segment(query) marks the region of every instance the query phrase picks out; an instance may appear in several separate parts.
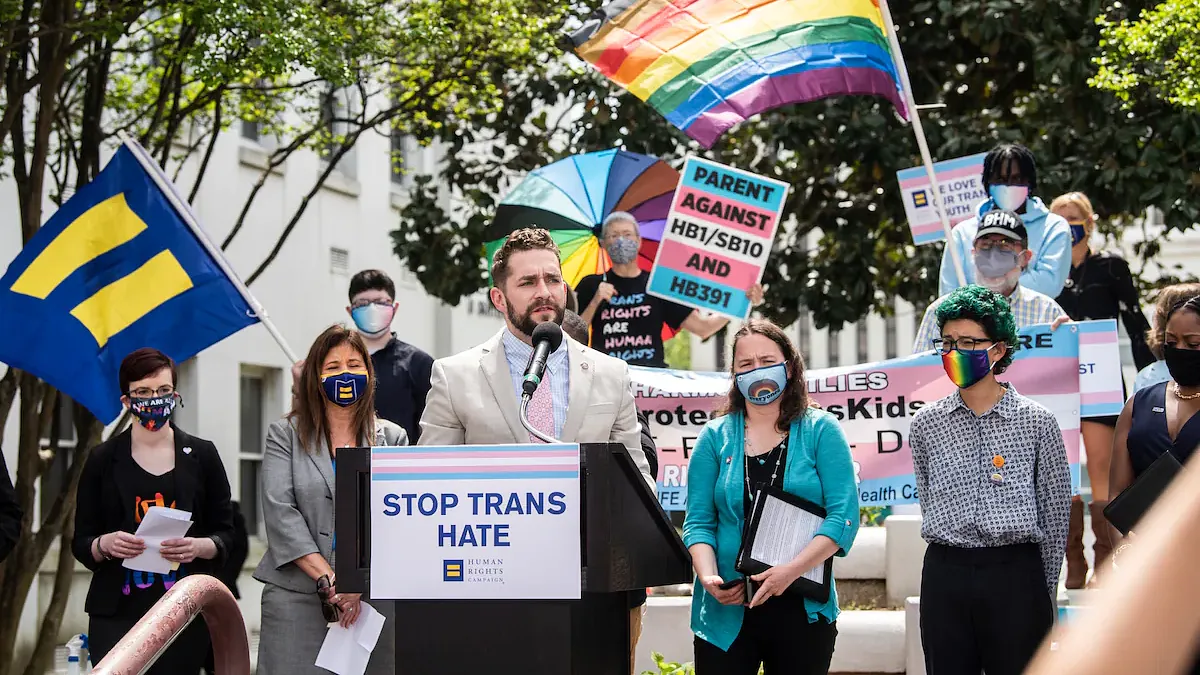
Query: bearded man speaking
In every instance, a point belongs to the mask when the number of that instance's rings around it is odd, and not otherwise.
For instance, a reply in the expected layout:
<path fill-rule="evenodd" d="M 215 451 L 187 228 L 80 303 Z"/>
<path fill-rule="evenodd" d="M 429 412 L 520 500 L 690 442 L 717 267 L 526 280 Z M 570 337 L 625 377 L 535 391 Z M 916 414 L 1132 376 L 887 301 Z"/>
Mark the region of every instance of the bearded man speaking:
<path fill-rule="evenodd" d="M 421 428 L 420 445 L 500 444 L 537 442 L 520 422 L 519 403 L 524 371 L 534 351 L 532 335 L 537 324 L 548 321 L 561 325 L 566 307 L 567 287 L 562 274 L 559 249 L 546 229 L 527 228 L 513 232 L 493 256 L 490 298 L 495 308 L 505 316 L 506 327 L 479 347 L 434 362 Z M 622 443 L 650 486 L 655 484 L 640 442 L 639 424 L 626 363 L 590 349 L 565 336 L 561 344 L 547 359 L 546 369 L 528 407 L 529 421 L 542 432 L 567 443 Z"/>

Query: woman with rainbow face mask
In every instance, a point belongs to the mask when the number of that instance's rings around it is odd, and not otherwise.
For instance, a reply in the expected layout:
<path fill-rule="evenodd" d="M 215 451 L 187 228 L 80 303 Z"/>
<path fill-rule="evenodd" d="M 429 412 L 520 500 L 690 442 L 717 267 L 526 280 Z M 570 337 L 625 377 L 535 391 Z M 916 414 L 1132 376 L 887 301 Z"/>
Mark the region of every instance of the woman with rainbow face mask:
<path fill-rule="evenodd" d="M 262 622 L 257 673 L 267 675 L 328 672 L 314 665 L 329 623 L 336 621 L 348 628 L 359 619 L 365 599 L 358 594 L 338 592 L 333 566 L 336 541 L 334 534 L 334 494 L 337 448 L 408 445 L 404 428 L 375 416 L 375 371 L 362 334 L 340 326 L 331 326 L 318 337 L 304 360 L 291 413 L 268 428 L 261 479 L 264 495 L 262 508 L 269 546 L 253 577 L 265 584 L 262 595 Z M 393 602 L 370 603 L 385 617 L 386 623 L 366 668 L 367 675 L 395 674 Z"/>
<path fill-rule="evenodd" d="M 1057 301 L 1074 321 L 1120 318 L 1126 328 L 1134 360 L 1139 370 L 1152 364 L 1155 358 L 1145 339 L 1149 325 L 1141 309 L 1140 300 L 1129 265 L 1121 256 L 1112 253 L 1093 251 L 1089 243 L 1095 230 L 1096 218 L 1090 199 L 1082 193 L 1072 192 L 1057 197 L 1051 204 L 1051 211 L 1067 220 L 1072 233 L 1072 264 L 1069 276 Z M 1090 521 L 1095 536 L 1093 580 L 1112 550 L 1113 543 L 1103 510 L 1111 496 L 1109 488 L 1109 472 L 1117 415 L 1081 420 L 1081 431 L 1087 455 L 1086 465 L 1091 488 Z M 1073 499 L 1067 553 L 1066 589 L 1080 589 L 1088 580 L 1088 566 L 1083 542 L 1084 520 L 1084 501 L 1078 496 Z"/>
<path fill-rule="evenodd" d="M 1020 674 L 1054 623 L 1056 590 L 1066 543 L 1072 483 L 1062 433 L 1053 413 L 995 378 L 1011 364 L 1017 340 L 1016 324 L 1006 298 L 980 286 L 966 286 L 951 293 L 936 309 L 940 338 L 934 342 L 947 375 L 958 388 L 953 394 L 921 408 L 912 419 L 909 438 L 922 515 L 922 536 L 928 543 L 922 574 L 920 627 L 927 668 L 930 673 Z"/>
<path fill-rule="evenodd" d="M 859 525 L 857 489 L 849 444 L 834 416 L 809 405 L 802 358 L 786 334 L 769 320 L 751 319 L 733 336 L 733 381 L 724 410 L 702 429 L 688 466 L 688 493 L 683 538 L 691 554 L 697 578 L 693 596 L 691 627 L 694 633 L 696 675 L 764 672 L 768 675 L 828 672 L 837 633 L 836 622 L 839 611 L 835 587 L 824 602 L 786 591 L 801 574 L 850 549 Z M 750 507 L 764 484 L 822 506 L 827 516 L 811 541 L 793 559 L 747 579 L 735 568 Z"/>

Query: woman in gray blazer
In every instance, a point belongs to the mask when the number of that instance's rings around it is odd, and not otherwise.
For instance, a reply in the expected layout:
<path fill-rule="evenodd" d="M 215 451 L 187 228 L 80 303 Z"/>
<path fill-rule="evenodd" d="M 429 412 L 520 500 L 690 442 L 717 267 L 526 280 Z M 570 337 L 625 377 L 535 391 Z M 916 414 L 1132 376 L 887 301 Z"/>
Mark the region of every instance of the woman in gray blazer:
<path fill-rule="evenodd" d="M 366 345 L 357 333 L 335 325 L 317 337 L 304 362 L 291 414 L 269 426 L 262 472 L 263 508 L 269 546 L 253 577 L 266 584 L 262 594 L 262 621 L 257 672 L 261 675 L 289 675 L 328 672 L 313 665 L 331 620 L 349 627 L 360 617 L 362 599 L 358 594 L 338 593 L 334 576 L 334 480 L 337 447 L 408 445 L 404 429 L 374 415 L 374 372 Z M 367 668 L 368 675 L 395 675 L 393 610 L 391 602 L 371 603 L 387 619 Z"/>

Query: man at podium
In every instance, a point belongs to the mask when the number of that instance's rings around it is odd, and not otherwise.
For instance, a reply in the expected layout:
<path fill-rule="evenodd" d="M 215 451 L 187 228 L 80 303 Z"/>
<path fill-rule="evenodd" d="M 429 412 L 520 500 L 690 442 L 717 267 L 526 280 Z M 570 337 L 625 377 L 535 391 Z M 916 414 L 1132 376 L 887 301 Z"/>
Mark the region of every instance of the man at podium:
<path fill-rule="evenodd" d="M 514 231 L 494 255 L 492 263 L 493 286 L 489 292 L 492 303 L 505 317 L 506 327 L 482 345 L 453 356 L 437 360 L 432 367 L 431 386 L 420 423 L 420 446 L 435 446 L 539 442 L 520 423 L 519 402 L 524 372 L 534 352 L 532 335 L 537 324 L 548 321 L 561 325 L 565 311 L 567 290 L 563 277 L 559 250 L 548 231 L 536 227 Z M 621 443 L 652 489 L 655 483 L 640 444 L 639 425 L 627 364 L 619 360 L 588 349 L 571 339 L 566 339 L 549 355 L 545 372 L 528 406 L 529 422 L 543 433 L 567 443 Z"/>

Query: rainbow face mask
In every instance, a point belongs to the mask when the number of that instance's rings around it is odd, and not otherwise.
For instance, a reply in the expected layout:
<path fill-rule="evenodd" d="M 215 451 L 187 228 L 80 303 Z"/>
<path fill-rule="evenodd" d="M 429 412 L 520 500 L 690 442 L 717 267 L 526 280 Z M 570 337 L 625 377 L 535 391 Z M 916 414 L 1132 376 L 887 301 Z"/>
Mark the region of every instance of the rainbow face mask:
<path fill-rule="evenodd" d="M 942 355 L 944 369 L 950 380 L 961 389 L 969 388 L 987 376 L 992 369 L 992 365 L 988 357 L 989 349 L 963 350 L 955 349 Z"/>
<path fill-rule="evenodd" d="M 364 371 L 355 371 L 348 370 L 324 376 L 321 380 L 323 390 L 328 400 L 337 405 L 343 407 L 351 406 L 360 399 L 365 392 L 368 385 L 368 374 Z"/>
<path fill-rule="evenodd" d="M 747 401 L 756 405 L 767 405 L 779 398 L 782 394 L 787 384 L 787 375 L 786 364 L 779 363 L 736 374 L 735 380 L 739 390 Z"/>

